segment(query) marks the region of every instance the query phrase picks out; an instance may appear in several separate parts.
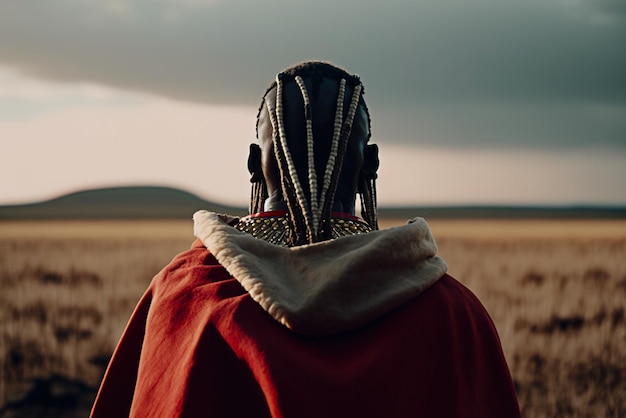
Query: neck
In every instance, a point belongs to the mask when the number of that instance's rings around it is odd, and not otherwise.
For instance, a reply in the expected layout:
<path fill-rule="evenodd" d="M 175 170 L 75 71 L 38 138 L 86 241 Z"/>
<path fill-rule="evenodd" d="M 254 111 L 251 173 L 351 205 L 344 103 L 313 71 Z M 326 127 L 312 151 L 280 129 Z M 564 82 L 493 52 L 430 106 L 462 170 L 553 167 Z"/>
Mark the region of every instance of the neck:
<path fill-rule="evenodd" d="M 269 197 L 269 198 L 265 200 L 264 205 L 264 211 L 268 212 L 272 211 L 283 210 L 288 210 L 287 204 L 282 198 L 282 196 Z M 355 215 L 355 207 L 354 202 L 350 203 L 339 200 L 334 200 L 332 208 L 332 212 L 339 212 L 346 213 L 351 215 Z"/>

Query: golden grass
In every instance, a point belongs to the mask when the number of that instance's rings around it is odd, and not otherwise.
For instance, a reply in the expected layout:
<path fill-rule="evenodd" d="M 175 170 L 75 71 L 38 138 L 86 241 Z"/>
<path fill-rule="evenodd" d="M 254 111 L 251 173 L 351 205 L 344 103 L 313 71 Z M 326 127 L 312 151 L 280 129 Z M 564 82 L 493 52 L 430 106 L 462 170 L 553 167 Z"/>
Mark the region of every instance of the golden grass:
<path fill-rule="evenodd" d="M 124 239 L 146 239 L 150 240 L 177 239 L 193 239 L 193 220 L 162 220 L 158 221 L 148 220 L 97 220 L 93 221 L 85 220 L 37 221 L 20 221 L 0 222 L 0 239 L 21 239 L 42 237 L 48 239 L 113 239 L 117 240 Z"/>
<path fill-rule="evenodd" d="M 188 248 L 193 238 L 191 222 L 60 222 L 34 222 L 0 223 L 0 405 L 20 398 L 29 387 L 33 378 L 58 373 L 83 381 L 91 385 L 98 385 L 102 374 L 102 364 L 112 352 L 135 305 L 153 277 L 175 254 Z"/>
<path fill-rule="evenodd" d="M 431 225 L 443 258 L 448 262 L 451 274 L 475 292 L 495 320 L 517 388 L 524 417 L 626 417 L 626 314 L 626 221 L 481 221 L 431 220 Z M 106 359 L 114 347 L 132 310 L 151 279 L 175 254 L 189 247 L 193 239 L 191 221 L 154 221 L 60 222 L 0 222 L 0 371 L 0 404 L 20 398 L 34 377 L 60 373 L 96 386 L 103 370 L 94 363 L 94 359 Z M 380 226 L 400 225 L 406 221 L 384 220 Z"/>
<path fill-rule="evenodd" d="M 436 219 L 432 220 L 427 219 L 435 237 L 439 239 L 443 237 L 448 237 L 468 239 L 492 239 L 496 238 L 509 240 L 516 239 L 556 239 L 560 240 L 569 239 L 618 239 L 626 237 L 626 220 L 493 220 L 482 219 L 472 220 L 454 219 L 448 220 Z M 380 221 L 380 228 L 383 229 L 404 224 L 406 220 L 396 219 L 385 219 Z"/>

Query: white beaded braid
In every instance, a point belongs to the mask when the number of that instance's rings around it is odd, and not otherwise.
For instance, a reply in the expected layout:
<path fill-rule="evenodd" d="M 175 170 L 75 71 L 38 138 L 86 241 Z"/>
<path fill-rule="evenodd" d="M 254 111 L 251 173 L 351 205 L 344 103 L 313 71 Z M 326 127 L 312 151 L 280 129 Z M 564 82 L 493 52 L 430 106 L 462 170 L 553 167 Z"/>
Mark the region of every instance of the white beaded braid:
<path fill-rule="evenodd" d="M 277 75 L 276 115 L 278 130 L 278 138 L 288 166 L 289 175 L 292 180 L 298 202 L 303 212 L 308 235 L 310 239 L 314 236 L 311 221 L 311 217 L 310 208 L 307 204 L 307 200 L 297 174 L 290 151 L 287 144 L 284 125 L 283 102 L 283 85 L 281 77 Z"/>
<path fill-rule="evenodd" d="M 334 124 L 333 137 L 331 147 L 323 180 L 324 180 L 322 192 L 320 198 L 320 202 L 319 206 L 323 211 L 326 201 L 326 195 L 330 186 L 332 175 L 334 169 L 343 120 L 343 106 L 345 91 L 346 80 L 341 78 L 336 105 L 336 110 Z"/>
<path fill-rule="evenodd" d="M 314 158 L 314 145 L 312 121 L 312 109 L 306 86 L 301 76 L 296 76 L 295 80 L 299 87 L 303 98 L 306 124 L 307 144 L 308 175 L 310 194 L 310 208 L 311 224 L 314 234 L 317 234 L 319 227 L 319 223 L 320 213 L 318 209 L 318 199 L 317 188 L 318 184 Z"/>
<path fill-rule="evenodd" d="M 327 171 L 333 173 L 331 176 L 325 175 L 324 182 L 332 183 L 337 181 L 341 171 L 348 141 L 351 134 L 352 126 L 359 102 L 362 89 L 361 83 L 354 87 L 348 112 L 344 120 L 343 115 L 336 115 L 335 123 L 341 124 L 341 133 L 339 137 L 337 150 L 331 155 L 334 157 L 333 166 L 327 165 Z M 333 193 L 326 198 L 330 200 L 331 205 L 334 198 L 334 194 L 336 191 L 336 183 L 329 192 Z"/>
<path fill-rule="evenodd" d="M 347 132 L 345 133 L 348 138 L 350 135 L 353 122 L 359 102 L 362 87 L 360 83 L 359 85 L 355 86 L 353 93 L 351 102 L 348 113 L 344 122 L 344 126 L 346 126 Z"/>

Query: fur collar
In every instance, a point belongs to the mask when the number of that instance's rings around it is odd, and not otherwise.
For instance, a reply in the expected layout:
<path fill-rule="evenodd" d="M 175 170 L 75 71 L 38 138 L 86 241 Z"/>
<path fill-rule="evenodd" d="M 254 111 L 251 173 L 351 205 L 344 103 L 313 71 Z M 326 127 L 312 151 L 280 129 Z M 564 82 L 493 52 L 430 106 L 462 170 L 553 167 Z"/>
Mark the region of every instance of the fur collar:
<path fill-rule="evenodd" d="M 443 260 L 436 256 L 437 248 L 429 227 L 423 218 L 415 218 L 406 225 L 359 235 L 348 236 L 315 244 L 286 248 L 274 245 L 237 230 L 228 224 L 237 218 L 206 211 L 199 211 L 194 214 L 194 233 L 227 271 L 240 283 L 256 302 L 276 320 L 293 331 L 304 335 L 321 336 L 345 332 L 362 326 L 411 300 L 435 282 L 446 273 L 447 266 Z"/>

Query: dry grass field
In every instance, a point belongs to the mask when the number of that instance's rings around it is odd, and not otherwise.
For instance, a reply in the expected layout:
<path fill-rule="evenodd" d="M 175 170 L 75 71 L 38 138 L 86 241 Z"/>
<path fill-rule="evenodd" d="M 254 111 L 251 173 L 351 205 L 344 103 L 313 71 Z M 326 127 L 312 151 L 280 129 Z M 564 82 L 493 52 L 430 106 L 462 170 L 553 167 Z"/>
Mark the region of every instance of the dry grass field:
<path fill-rule="evenodd" d="M 524 417 L 626 417 L 626 221 L 482 221 L 432 220 L 431 224 L 442 256 L 450 265 L 450 273 L 474 291 L 483 302 L 495 321 L 516 385 Z M 0 406 L 0 416 L 85 416 L 107 361 L 137 301 L 154 275 L 177 253 L 189 247 L 193 238 L 191 221 L 131 221 L 91 222 L 58 221 L 54 222 L 0 222 Z M 402 222 L 384 221 L 382 228 Z"/>

